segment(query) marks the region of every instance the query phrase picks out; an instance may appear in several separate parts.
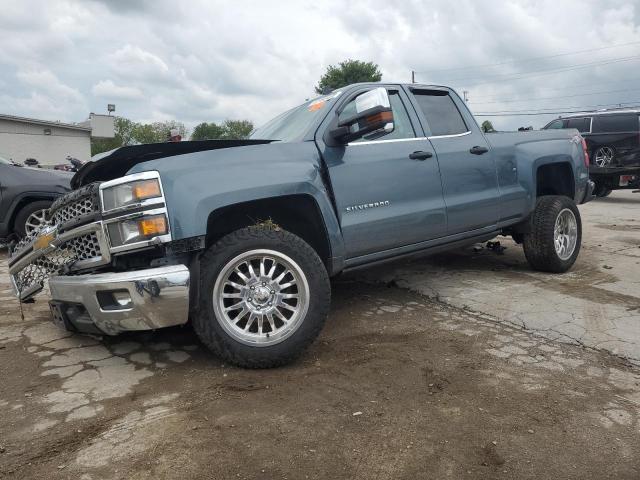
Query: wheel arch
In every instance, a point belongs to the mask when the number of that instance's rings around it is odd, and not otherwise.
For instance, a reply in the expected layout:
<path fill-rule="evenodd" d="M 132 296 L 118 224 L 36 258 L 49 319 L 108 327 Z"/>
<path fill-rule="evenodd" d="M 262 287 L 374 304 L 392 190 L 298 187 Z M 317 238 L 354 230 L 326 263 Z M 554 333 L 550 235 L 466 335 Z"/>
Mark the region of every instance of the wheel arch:
<path fill-rule="evenodd" d="M 574 171 L 572 165 L 568 162 L 562 162 L 544 163 L 537 167 L 535 176 L 536 182 L 536 198 L 548 195 L 556 195 L 565 196 L 575 200 L 576 186 Z"/>
<path fill-rule="evenodd" d="M 333 251 L 329 234 L 320 207 L 312 195 L 301 193 L 251 200 L 224 206 L 213 211 L 208 215 L 205 240 L 207 248 L 226 235 L 236 230 L 253 225 L 263 224 L 273 228 L 281 228 L 298 236 L 304 240 L 316 251 L 330 274 L 333 267 L 332 263 Z"/>

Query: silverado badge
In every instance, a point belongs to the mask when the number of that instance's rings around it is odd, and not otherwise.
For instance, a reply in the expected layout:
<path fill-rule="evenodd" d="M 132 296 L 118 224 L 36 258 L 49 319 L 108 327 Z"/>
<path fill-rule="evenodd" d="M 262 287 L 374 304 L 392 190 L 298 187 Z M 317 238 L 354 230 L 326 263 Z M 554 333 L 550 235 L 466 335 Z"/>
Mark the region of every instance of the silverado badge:
<path fill-rule="evenodd" d="M 390 201 L 386 200 L 387 201 L 381 201 L 364 204 L 350 206 L 345 208 L 346 212 L 352 212 L 364 210 L 372 208 L 388 206 L 390 205 Z"/>

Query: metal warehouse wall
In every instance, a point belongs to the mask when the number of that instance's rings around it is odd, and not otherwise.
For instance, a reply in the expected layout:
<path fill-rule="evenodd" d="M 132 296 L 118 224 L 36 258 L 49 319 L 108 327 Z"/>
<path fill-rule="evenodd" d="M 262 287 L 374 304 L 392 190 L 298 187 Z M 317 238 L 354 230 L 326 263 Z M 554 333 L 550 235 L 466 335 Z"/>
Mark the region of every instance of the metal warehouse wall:
<path fill-rule="evenodd" d="M 86 131 L 53 126 L 34 124 L 0 119 L 0 156 L 22 163 L 27 158 L 35 158 L 43 165 L 52 165 L 62 163 L 66 163 L 65 159 L 68 154 L 85 162 L 90 159 L 90 131 Z M 51 135 L 44 135 L 45 128 L 51 129 Z"/>

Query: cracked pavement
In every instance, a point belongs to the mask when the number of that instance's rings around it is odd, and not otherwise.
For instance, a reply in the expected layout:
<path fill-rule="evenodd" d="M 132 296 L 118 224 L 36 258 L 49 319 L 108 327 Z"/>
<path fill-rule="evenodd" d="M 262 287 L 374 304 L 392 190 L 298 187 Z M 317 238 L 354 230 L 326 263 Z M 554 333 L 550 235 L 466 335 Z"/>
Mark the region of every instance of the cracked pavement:
<path fill-rule="evenodd" d="M 640 207 L 640 197 L 617 193 L 582 208 L 586 245 L 573 272 L 560 276 L 530 272 L 519 247 L 501 240 L 508 248 L 502 256 L 490 251 L 464 250 L 428 259 L 395 264 L 334 280 L 332 312 L 320 337 L 297 363 L 280 369 L 256 371 L 229 368 L 202 347 L 189 327 L 100 338 L 69 333 L 51 324 L 45 294 L 23 307 L 24 321 L 6 276 L 6 254 L 0 254 L 0 478 L 103 480 L 175 478 L 447 478 L 456 479 L 640 478 L 640 371 L 631 363 L 638 355 L 638 230 L 634 212 Z"/>
<path fill-rule="evenodd" d="M 640 195 L 627 191 L 616 191 L 609 197 L 595 200 L 580 207 L 583 226 L 582 250 L 572 271 L 559 275 L 534 272 L 528 266 L 522 248 L 506 237 L 499 237 L 500 244 L 507 247 L 502 256 L 485 247 L 478 251 L 470 248 L 436 256 L 377 268 L 363 273 L 360 277 L 370 281 L 395 281 L 398 285 L 459 308 L 487 315 L 497 321 L 518 326 L 543 337 L 606 351 L 640 365 Z"/>

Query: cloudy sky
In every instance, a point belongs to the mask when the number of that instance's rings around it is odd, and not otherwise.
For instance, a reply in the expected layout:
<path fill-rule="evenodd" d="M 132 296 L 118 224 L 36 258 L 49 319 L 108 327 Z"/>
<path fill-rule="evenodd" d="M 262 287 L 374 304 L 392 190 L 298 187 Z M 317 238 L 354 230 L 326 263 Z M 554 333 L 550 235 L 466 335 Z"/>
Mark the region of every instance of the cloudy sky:
<path fill-rule="evenodd" d="M 379 64 L 385 81 L 410 81 L 412 69 L 418 82 L 446 84 L 468 92 L 470 106 L 475 113 L 508 112 L 570 111 L 590 106 L 640 103 L 640 0 L 525 0 L 513 1 L 439 0 L 259 1 L 93 0 L 73 1 L 0 0 L 0 113 L 66 121 L 83 121 L 89 112 L 106 113 L 106 103 L 116 103 L 117 114 L 139 121 L 177 119 L 192 127 L 199 122 L 247 118 L 258 124 L 313 95 L 313 87 L 328 65 L 350 58 L 374 61 Z M 538 127 L 557 115 L 551 114 L 540 116 L 491 116 L 495 127 L 507 129 L 529 124 Z"/>

